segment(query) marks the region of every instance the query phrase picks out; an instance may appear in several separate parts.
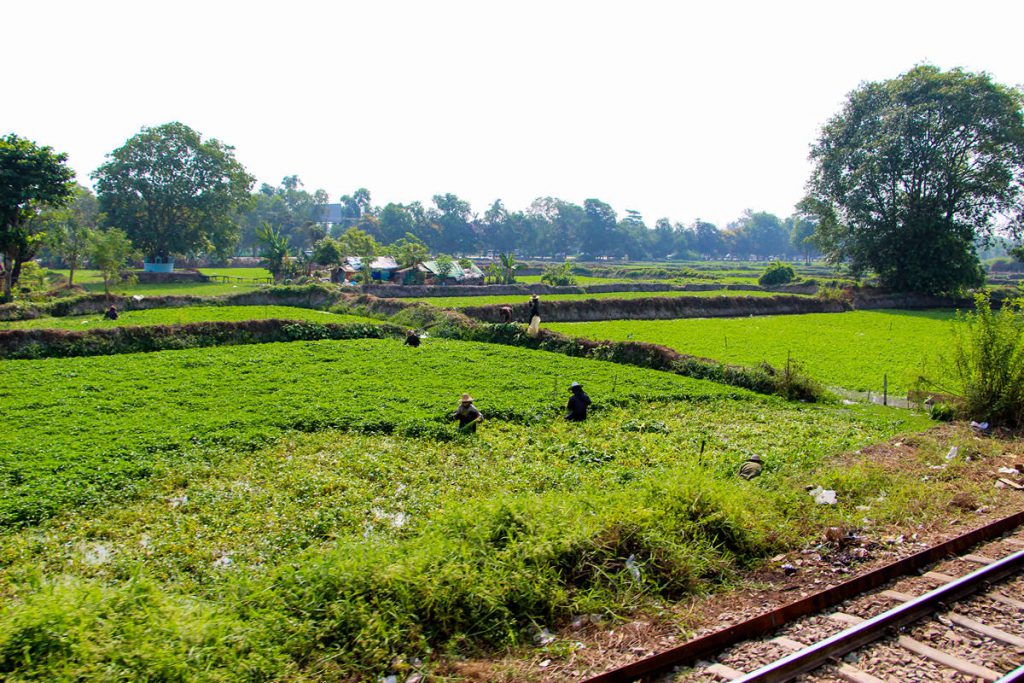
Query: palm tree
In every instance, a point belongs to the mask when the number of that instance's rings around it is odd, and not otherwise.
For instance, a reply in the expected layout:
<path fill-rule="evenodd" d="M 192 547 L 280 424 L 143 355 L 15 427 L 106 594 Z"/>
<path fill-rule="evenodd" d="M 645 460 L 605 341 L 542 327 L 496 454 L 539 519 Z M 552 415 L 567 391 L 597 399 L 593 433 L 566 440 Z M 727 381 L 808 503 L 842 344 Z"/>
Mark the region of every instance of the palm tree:
<path fill-rule="evenodd" d="M 515 262 L 514 254 L 510 253 L 499 253 L 500 262 L 501 284 L 515 284 L 515 271 L 519 269 L 521 264 Z"/>
<path fill-rule="evenodd" d="M 256 235 L 262 247 L 260 255 L 266 262 L 266 267 L 274 277 L 275 282 L 280 281 L 290 266 L 289 237 L 275 230 L 269 223 L 265 222 L 256 229 Z"/>

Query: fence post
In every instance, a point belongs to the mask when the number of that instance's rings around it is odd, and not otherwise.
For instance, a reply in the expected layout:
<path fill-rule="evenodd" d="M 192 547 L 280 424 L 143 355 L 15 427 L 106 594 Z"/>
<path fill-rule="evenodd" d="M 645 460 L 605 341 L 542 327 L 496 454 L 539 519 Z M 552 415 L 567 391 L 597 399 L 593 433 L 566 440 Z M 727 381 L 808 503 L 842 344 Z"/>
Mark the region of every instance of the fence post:
<path fill-rule="evenodd" d="M 883 405 L 887 407 L 887 374 L 883 374 Z"/>

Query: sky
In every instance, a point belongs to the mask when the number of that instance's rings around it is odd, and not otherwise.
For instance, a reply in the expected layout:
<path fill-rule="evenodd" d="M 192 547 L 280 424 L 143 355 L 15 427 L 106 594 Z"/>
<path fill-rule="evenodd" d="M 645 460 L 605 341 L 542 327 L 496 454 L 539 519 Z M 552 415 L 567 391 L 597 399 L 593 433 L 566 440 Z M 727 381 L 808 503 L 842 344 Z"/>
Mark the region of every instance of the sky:
<path fill-rule="evenodd" d="M 449 191 L 468 201 L 480 215 L 498 198 L 510 209 L 525 209 L 536 197 L 551 196 L 578 203 L 597 197 L 620 213 L 637 209 L 651 226 L 660 217 L 688 224 L 698 218 L 724 226 L 748 209 L 790 215 L 812 170 L 806 156 L 822 127 L 860 83 L 894 78 L 919 63 L 986 72 L 1003 85 L 1024 85 L 1024 54 L 1019 46 L 1024 3 L 986 0 L 863 0 L 859 2 L 740 2 L 523 0 L 330 2 L 112 1 L 7 0 L 0 4 L 0 134 L 13 133 L 66 153 L 81 182 L 140 128 L 178 120 L 235 148 L 236 158 L 261 182 L 277 185 L 286 175 L 299 175 L 307 190 L 326 189 L 332 201 L 366 186 L 374 204 L 424 202 Z"/>

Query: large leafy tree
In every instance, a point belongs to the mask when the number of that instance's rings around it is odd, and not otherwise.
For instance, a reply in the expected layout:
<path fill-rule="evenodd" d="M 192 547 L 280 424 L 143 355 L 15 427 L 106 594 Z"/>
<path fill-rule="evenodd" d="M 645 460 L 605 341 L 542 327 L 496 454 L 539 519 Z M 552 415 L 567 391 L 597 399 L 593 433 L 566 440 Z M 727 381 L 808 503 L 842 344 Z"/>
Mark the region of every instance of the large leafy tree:
<path fill-rule="evenodd" d="M 174 253 L 205 252 L 228 252 L 238 239 L 237 209 L 250 201 L 249 190 L 255 180 L 235 158 L 233 148 L 215 139 L 203 140 L 198 132 L 178 121 L 151 128 L 145 128 L 108 156 L 108 160 L 94 173 L 100 206 L 109 225 L 122 228 L 148 259 L 160 258 L 166 260 Z"/>
<path fill-rule="evenodd" d="M 42 146 L 13 134 L 0 138 L 0 251 L 4 258 L 3 297 L 8 300 L 23 263 L 31 259 L 44 241 L 43 223 L 35 220 L 43 209 L 65 205 L 74 192 L 73 171 L 66 164 L 67 154 L 53 152 L 52 147 Z"/>
<path fill-rule="evenodd" d="M 864 84 L 850 93 L 842 110 L 826 124 L 810 155 L 815 167 L 802 208 L 815 214 L 819 222 L 817 243 L 831 261 L 846 261 L 856 275 L 873 269 L 884 285 L 901 291 L 950 292 L 982 282 L 974 244 L 1002 226 L 1019 232 L 1024 182 L 1024 123 L 1021 91 L 994 83 L 989 76 L 956 69 L 944 72 L 933 66 L 919 66 L 892 80 Z"/>

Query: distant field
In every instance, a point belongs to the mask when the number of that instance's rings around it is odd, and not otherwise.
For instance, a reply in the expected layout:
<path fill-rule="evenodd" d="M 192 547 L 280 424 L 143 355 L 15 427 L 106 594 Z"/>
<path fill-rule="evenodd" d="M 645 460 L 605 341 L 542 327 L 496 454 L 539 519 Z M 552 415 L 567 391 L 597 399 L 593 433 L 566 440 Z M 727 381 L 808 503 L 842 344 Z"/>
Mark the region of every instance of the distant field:
<path fill-rule="evenodd" d="M 626 292 L 579 294 L 546 294 L 541 296 L 543 301 L 565 301 L 599 299 L 632 299 L 658 297 L 720 297 L 724 296 L 741 297 L 765 297 L 778 296 L 777 292 L 722 290 L 712 290 L 710 291 L 672 291 L 650 292 Z M 406 301 L 420 301 L 444 308 L 458 308 L 496 304 L 511 304 L 524 302 L 529 298 L 523 295 L 497 296 L 426 297 L 402 299 Z"/>
<path fill-rule="evenodd" d="M 112 285 L 111 292 L 131 295 L 137 294 L 154 296 L 161 295 L 189 295 L 212 296 L 256 290 L 262 285 L 255 282 L 231 282 L 225 283 L 209 282 L 207 283 L 174 283 L 158 284 Z M 101 274 L 95 270 L 76 270 L 73 283 L 91 292 L 104 292 Z M 260 268 L 210 268 L 199 270 L 205 274 L 229 275 L 233 277 L 254 278 L 262 278 L 268 275 L 267 270 Z M 69 270 L 54 270 L 53 272 L 59 273 L 67 277 Z"/>
<path fill-rule="evenodd" d="M 369 318 L 287 306 L 196 306 L 194 307 L 164 308 L 122 312 L 117 321 L 105 320 L 102 315 L 95 314 L 82 316 L 48 317 L 20 321 L 0 322 L 0 329 L 68 329 L 75 330 L 99 327 L 115 327 L 131 325 L 166 325 L 199 322 L 257 320 L 273 318 L 327 323 L 380 322 Z"/>
<path fill-rule="evenodd" d="M 941 354 L 949 352 L 954 314 L 950 311 L 909 311 L 887 310 L 839 313 L 737 318 L 713 318 L 651 321 L 616 321 L 577 323 L 550 323 L 545 327 L 570 335 L 596 339 L 645 341 L 665 345 L 684 353 L 711 358 L 724 362 L 749 366 L 766 361 L 778 367 L 784 366 L 789 356 L 801 363 L 810 374 L 825 384 L 855 390 L 880 392 L 883 387 L 883 376 L 888 375 L 889 390 L 894 394 L 905 393 L 923 371 L 941 377 L 937 363 Z"/>

